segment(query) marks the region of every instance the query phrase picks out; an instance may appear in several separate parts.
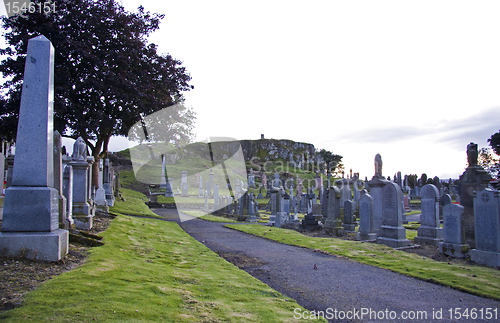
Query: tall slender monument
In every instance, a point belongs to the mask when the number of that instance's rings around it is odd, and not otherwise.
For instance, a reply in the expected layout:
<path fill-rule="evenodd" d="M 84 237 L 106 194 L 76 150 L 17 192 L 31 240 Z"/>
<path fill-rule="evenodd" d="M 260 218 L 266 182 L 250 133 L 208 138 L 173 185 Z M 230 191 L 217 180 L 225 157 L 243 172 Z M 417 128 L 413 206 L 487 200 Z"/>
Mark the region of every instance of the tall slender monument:
<path fill-rule="evenodd" d="M 4 209 L 2 227 L 0 234 L 0 250 L 7 256 L 21 256 L 33 259 L 56 261 L 62 258 L 68 251 L 68 230 L 59 229 L 59 219 L 58 192 L 54 187 L 53 148 L 53 117 L 54 49 L 50 41 L 45 36 L 39 36 L 29 40 L 25 66 L 18 125 L 12 184 L 6 191 L 4 201 Z"/>

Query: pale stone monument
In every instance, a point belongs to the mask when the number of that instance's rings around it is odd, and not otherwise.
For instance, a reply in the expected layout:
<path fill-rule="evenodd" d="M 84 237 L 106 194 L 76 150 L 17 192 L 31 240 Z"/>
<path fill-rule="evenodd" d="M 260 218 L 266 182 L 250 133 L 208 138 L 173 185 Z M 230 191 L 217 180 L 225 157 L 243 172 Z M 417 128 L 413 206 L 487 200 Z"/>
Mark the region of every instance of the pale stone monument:
<path fill-rule="evenodd" d="M 344 222 L 343 226 L 346 232 L 355 232 L 355 225 L 353 217 L 354 207 L 354 202 L 350 200 L 346 200 L 344 203 Z"/>
<path fill-rule="evenodd" d="M 74 227 L 74 221 L 72 217 L 73 205 L 73 171 L 71 166 L 66 162 L 64 166 L 63 175 L 63 183 L 62 192 L 65 197 L 67 202 L 67 206 L 66 213 L 67 217 L 70 227 Z"/>
<path fill-rule="evenodd" d="M 426 243 L 437 247 L 443 239 L 443 230 L 440 226 L 439 213 L 439 190 L 434 184 L 427 184 L 422 188 L 421 195 L 421 214 L 420 218 L 421 222 L 421 226 L 417 230 L 418 234 L 414 239 L 415 242 L 421 244 Z"/>
<path fill-rule="evenodd" d="M 181 171 L 181 183 L 182 197 L 189 197 L 188 188 L 187 171 Z"/>
<path fill-rule="evenodd" d="M 373 210 L 374 214 L 373 225 L 374 233 L 379 234 L 379 229 L 382 224 L 383 218 L 383 188 L 389 181 L 385 179 L 382 175 L 382 164 L 383 166 L 381 155 L 378 153 L 375 157 L 375 174 L 372 179 L 368 184 L 370 188 L 370 194 L 373 199 Z"/>
<path fill-rule="evenodd" d="M 439 243 L 439 249 L 440 253 L 457 258 L 465 258 L 468 254 L 470 249 L 469 245 L 464 243 L 465 239 L 464 216 L 463 218 L 464 207 L 456 204 L 448 204 L 443 207 L 443 218 L 444 224 L 443 235 L 444 241 Z"/>
<path fill-rule="evenodd" d="M 487 188 L 474 194 L 474 209 L 475 231 L 475 248 L 470 251 L 471 260 L 478 263 L 494 267 L 500 267 L 500 192 L 489 188 Z"/>
<path fill-rule="evenodd" d="M 98 184 L 99 186 L 96 192 L 94 200 L 98 211 L 105 212 L 107 213 L 109 210 L 106 199 L 104 187 L 103 189 L 103 161 L 101 158 L 99 161 L 99 182 Z"/>
<path fill-rule="evenodd" d="M 165 156 L 163 155 L 161 155 L 162 159 L 162 165 L 160 181 L 160 188 L 166 188 L 166 163 Z"/>
<path fill-rule="evenodd" d="M 383 221 L 378 234 L 377 243 L 386 245 L 393 248 L 405 247 L 410 245 L 410 241 L 406 237 L 406 229 L 402 225 L 403 217 L 401 208 L 402 198 L 402 191 L 396 183 L 390 182 L 384 185 L 382 194 L 383 216 Z"/>
<path fill-rule="evenodd" d="M 114 204 L 115 199 L 114 198 L 113 185 L 114 175 L 114 171 L 109 159 L 105 159 L 104 161 L 103 178 L 103 187 L 105 191 L 105 195 L 108 206 L 112 207 Z"/>
<path fill-rule="evenodd" d="M 357 235 L 357 239 L 362 241 L 369 240 L 375 241 L 377 237 L 374 232 L 373 225 L 373 199 L 364 188 L 361 192 L 359 203 L 359 211 L 360 223 L 359 230 Z"/>
<path fill-rule="evenodd" d="M 464 219 L 466 243 L 469 244 L 471 248 L 475 248 L 475 237 L 473 199 L 474 191 L 478 192 L 488 187 L 491 177 L 477 162 L 478 156 L 478 145 L 471 142 L 467 147 L 468 166 L 465 171 L 460 177 L 461 190 L 459 195 L 461 205 L 464 206 Z"/>
<path fill-rule="evenodd" d="M 198 198 L 203 198 L 204 196 L 203 184 L 203 180 L 202 176 L 199 176 L 199 185 Z"/>
<path fill-rule="evenodd" d="M 53 118 L 54 48 L 48 39 L 42 35 L 29 40 L 23 82 L 17 135 L 15 161 L 13 171 L 12 185 L 5 192 L 2 226 L 0 234 L 0 249 L 6 256 L 21 256 L 26 258 L 53 261 L 58 261 L 68 253 L 68 231 L 59 228 L 59 193 L 54 187 L 53 144 Z"/>
<path fill-rule="evenodd" d="M 68 218 L 67 211 L 67 200 L 63 193 L 63 170 L 61 150 L 61 137 L 60 133 L 56 130 L 53 135 L 54 142 L 53 151 L 54 178 L 54 188 L 58 191 L 59 207 L 59 227 L 62 229 L 69 230 L 73 223 L 72 219 Z"/>
<path fill-rule="evenodd" d="M 72 214 L 76 229 L 88 230 L 92 228 L 94 213 L 95 210 L 91 204 L 89 185 L 89 171 L 90 165 L 87 158 L 87 146 L 82 138 L 80 137 L 74 142 L 72 160 L 67 164 L 72 167 L 73 179 L 73 195 L 72 200 L 73 207 Z"/>
<path fill-rule="evenodd" d="M 172 178 L 168 178 L 166 181 L 165 191 L 164 196 L 167 197 L 174 197 L 174 193 L 172 188 L 172 184 L 173 180 Z"/>
<path fill-rule="evenodd" d="M 327 218 L 323 227 L 324 233 L 337 236 L 344 236 L 344 230 L 341 215 L 341 203 L 340 205 L 341 194 L 340 190 L 334 186 L 329 187 L 328 202 L 328 214 Z"/>

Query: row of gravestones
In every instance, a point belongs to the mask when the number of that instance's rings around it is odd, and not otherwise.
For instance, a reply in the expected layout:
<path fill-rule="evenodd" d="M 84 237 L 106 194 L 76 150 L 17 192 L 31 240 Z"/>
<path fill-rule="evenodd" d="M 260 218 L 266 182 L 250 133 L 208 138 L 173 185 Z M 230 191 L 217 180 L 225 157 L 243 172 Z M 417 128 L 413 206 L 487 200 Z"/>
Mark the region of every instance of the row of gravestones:
<path fill-rule="evenodd" d="M 77 228 L 88 229 L 92 227 L 92 218 L 95 212 L 94 205 L 102 207 L 113 203 L 112 192 L 113 184 L 109 161 L 104 163 L 100 191 L 95 193 L 95 199 L 91 200 L 90 165 L 94 160 L 87 158 L 87 148 L 82 138 L 78 138 L 75 142 L 72 158 L 63 158 L 61 154 L 61 139 L 59 133 L 53 131 L 54 73 L 54 48 L 49 40 L 44 35 L 29 39 L 25 65 L 17 131 L 15 156 L 8 161 L 8 167 L 13 166 L 8 171 L 9 186 L 5 191 L 3 210 L 2 227 L 0 234 L 0 249 L 3 255 L 51 261 L 58 261 L 68 253 L 69 231 L 73 221 Z"/>
<path fill-rule="evenodd" d="M 448 204 L 443 207 L 444 221 L 443 220 L 444 232 L 444 241 L 439 243 L 440 252 L 446 255 L 459 258 L 463 258 L 469 255 L 472 261 L 494 267 L 500 267 L 500 191 L 489 188 L 473 193 L 474 231 L 475 229 L 475 246 L 472 250 L 471 246 L 467 243 L 465 225 L 464 206 L 456 204 Z"/>
<path fill-rule="evenodd" d="M 99 188 L 96 190 L 92 183 L 92 165 L 95 159 L 91 156 L 87 156 L 87 146 L 81 137 L 75 141 L 73 149 L 73 156 L 61 155 L 61 136 L 58 131 L 54 131 L 53 138 L 54 143 L 53 150 L 53 165 L 54 187 L 58 193 L 58 198 L 59 228 L 67 230 L 71 228 L 86 230 L 91 229 L 93 224 L 91 219 L 95 216 L 95 211 L 108 212 L 108 207 L 114 205 L 115 195 L 118 191 L 117 187 L 118 183 L 118 174 L 115 175 L 113 167 L 108 159 L 100 160 L 99 167 Z M 15 155 L 11 154 L 7 159 L 7 166 L 6 188 L 9 188 L 12 184 Z"/>

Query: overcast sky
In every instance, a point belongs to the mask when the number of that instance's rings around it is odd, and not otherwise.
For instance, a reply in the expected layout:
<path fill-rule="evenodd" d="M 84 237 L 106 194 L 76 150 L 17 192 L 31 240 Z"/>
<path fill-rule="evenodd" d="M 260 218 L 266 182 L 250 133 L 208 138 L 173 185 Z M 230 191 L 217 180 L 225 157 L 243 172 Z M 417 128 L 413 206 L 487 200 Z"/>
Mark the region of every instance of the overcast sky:
<path fill-rule="evenodd" d="M 149 11 L 166 14 L 158 30 L 149 40 L 159 45 L 159 51 L 182 61 L 192 77 L 193 90 L 186 94 L 186 103 L 197 112 L 196 132 L 198 141 L 215 136 L 232 137 L 236 139 L 259 139 L 262 133 L 266 138 L 285 139 L 310 143 L 343 156 L 345 167 L 370 178 L 374 175 L 374 154 L 381 153 L 384 165 L 383 175 L 392 177 L 395 172 L 436 175 L 443 179 L 460 177 L 466 166 L 466 145 L 472 141 L 483 147 L 488 147 L 487 139 L 500 129 L 500 10 L 500 1 L 294 1 L 189 1 L 121 0 L 126 9 L 133 11 L 141 4 Z"/>

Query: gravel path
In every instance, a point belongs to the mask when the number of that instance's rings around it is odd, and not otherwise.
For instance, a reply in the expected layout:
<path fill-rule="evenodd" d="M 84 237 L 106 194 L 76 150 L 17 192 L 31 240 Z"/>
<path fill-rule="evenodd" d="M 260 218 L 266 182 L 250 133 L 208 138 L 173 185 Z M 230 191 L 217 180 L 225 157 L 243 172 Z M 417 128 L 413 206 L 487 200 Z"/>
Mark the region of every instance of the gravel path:
<path fill-rule="evenodd" d="M 238 263 L 240 267 L 276 290 L 294 299 L 301 305 L 309 310 L 324 311 L 325 315 L 334 314 L 335 310 L 351 315 L 357 310 L 360 318 L 362 309 L 376 311 L 381 319 L 371 319 L 366 313 L 362 320 L 328 320 L 334 322 L 458 322 L 450 318 L 449 308 L 461 308 L 462 313 L 467 307 L 469 311 L 474 308 L 485 313 L 487 308 L 496 309 L 498 319 L 484 320 L 461 320 L 461 322 L 500 322 L 500 303 L 461 292 L 445 287 L 429 283 L 385 270 L 303 248 L 286 245 L 223 227 L 224 224 L 194 219 L 178 223 L 186 232 L 211 249 L 233 262 Z M 161 209 L 154 209 L 155 212 L 171 220 L 178 219 L 177 210 Z M 425 311 L 427 319 L 402 320 L 401 315 L 417 315 L 416 311 Z M 442 309 L 443 319 L 433 319 L 433 313 Z M 394 312 L 396 319 L 387 319 L 386 310 Z M 298 312 L 290 314 L 297 316 L 302 313 Z"/>

